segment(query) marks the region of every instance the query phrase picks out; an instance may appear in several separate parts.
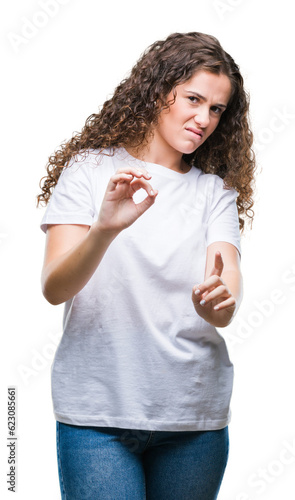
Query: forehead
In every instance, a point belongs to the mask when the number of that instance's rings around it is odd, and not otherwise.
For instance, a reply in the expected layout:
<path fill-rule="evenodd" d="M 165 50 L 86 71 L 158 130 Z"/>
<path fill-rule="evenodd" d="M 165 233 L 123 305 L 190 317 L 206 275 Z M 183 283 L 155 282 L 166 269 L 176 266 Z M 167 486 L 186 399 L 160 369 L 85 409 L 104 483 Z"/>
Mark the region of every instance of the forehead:
<path fill-rule="evenodd" d="M 217 99 L 218 101 L 222 100 L 228 102 L 230 98 L 232 87 L 229 77 L 223 73 L 217 74 L 202 70 L 200 70 L 193 75 L 190 79 L 176 87 L 183 90 L 197 93 L 202 95 L 207 99 Z"/>

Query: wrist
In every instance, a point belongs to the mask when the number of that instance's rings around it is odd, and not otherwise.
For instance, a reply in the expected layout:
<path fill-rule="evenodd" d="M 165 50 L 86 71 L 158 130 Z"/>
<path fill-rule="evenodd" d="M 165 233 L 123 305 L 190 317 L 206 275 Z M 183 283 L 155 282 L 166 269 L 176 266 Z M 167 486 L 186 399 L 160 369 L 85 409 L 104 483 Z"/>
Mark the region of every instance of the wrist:
<path fill-rule="evenodd" d="M 97 221 L 91 225 L 89 232 L 94 236 L 94 237 L 100 240 L 103 239 L 103 240 L 111 242 L 120 232 L 120 230 L 115 230 L 104 226 L 98 221 Z"/>

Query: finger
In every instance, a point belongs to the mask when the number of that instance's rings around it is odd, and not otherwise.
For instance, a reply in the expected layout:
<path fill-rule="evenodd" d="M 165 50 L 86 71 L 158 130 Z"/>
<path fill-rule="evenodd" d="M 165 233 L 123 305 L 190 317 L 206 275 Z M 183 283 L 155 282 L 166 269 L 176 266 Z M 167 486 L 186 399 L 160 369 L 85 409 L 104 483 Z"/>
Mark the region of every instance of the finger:
<path fill-rule="evenodd" d="M 148 194 L 152 196 L 154 195 L 154 191 L 152 187 L 145 179 L 140 178 L 138 179 L 133 179 L 133 180 L 130 185 L 134 191 L 135 192 L 143 188 L 147 193 Z"/>
<path fill-rule="evenodd" d="M 222 257 L 220 252 L 219 251 L 215 253 L 215 257 L 214 266 L 212 270 L 211 271 L 210 276 L 215 275 L 221 276 L 223 269 L 224 266 Z"/>
<path fill-rule="evenodd" d="M 193 287 L 193 300 L 196 305 L 200 304 L 201 301 L 205 299 L 209 292 L 206 291 L 202 293 L 198 287 Z"/>
<path fill-rule="evenodd" d="M 140 216 L 141 215 L 146 211 L 146 210 L 152 206 L 155 201 L 158 191 L 156 190 L 152 190 L 146 198 L 141 202 L 136 205 L 137 210 Z"/>
<path fill-rule="evenodd" d="M 206 281 L 199 285 L 195 285 L 194 287 L 194 291 L 196 295 L 203 294 L 207 291 L 207 294 L 217 286 L 221 285 L 225 285 L 222 279 L 217 275 L 211 275 Z"/>
<path fill-rule="evenodd" d="M 151 175 L 150 174 L 147 170 L 143 168 L 128 167 L 124 167 L 117 170 L 116 174 L 122 174 L 120 173 L 130 174 L 137 178 L 142 177 L 146 178 L 147 179 L 151 179 Z"/>
<path fill-rule="evenodd" d="M 134 175 L 123 173 L 117 173 L 111 177 L 109 182 L 109 186 L 108 186 L 110 191 L 114 191 L 116 188 L 117 184 L 124 182 L 131 182 L 134 177 L 132 176 Z"/>
<path fill-rule="evenodd" d="M 222 299 L 222 298 L 226 299 L 231 296 L 231 295 L 228 289 L 225 285 L 221 285 L 219 286 L 209 293 L 208 293 L 206 297 L 202 296 L 202 301 L 201 305 L 205 305 L 217 299 Z"/>
<path fill-rule="evenodd" d="M 232 306 L 236 306 L 236 299 L 234 297 L 230 297 L 230 298 L 222 302 L 221 302 L 212 309 L 216 310 L 222 310 Z"/>

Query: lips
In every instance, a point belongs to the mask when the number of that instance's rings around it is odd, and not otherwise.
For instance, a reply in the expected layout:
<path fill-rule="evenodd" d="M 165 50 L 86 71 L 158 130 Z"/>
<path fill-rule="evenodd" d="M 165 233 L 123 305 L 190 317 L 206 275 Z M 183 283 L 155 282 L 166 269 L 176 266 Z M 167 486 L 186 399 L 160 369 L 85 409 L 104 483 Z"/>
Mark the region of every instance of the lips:
<path fill-rule="evenodd" d="M 204 134 L 203 131 L 190 127 L 186 128 L 186 130 L 190 132 L 191 132 L 201 139 L 202 138 Z"/>

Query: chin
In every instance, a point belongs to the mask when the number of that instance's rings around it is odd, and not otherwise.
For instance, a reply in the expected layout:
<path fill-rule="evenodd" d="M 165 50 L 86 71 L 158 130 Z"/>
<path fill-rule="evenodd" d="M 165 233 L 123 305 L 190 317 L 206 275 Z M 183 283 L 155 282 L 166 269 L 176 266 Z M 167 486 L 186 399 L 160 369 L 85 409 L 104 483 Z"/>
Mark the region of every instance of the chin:
<path fill-rule="evenodd" d="M 193 153 L 200 147 L 203 142 L 200 144 L 196 144 L 182 145 L 182 147 L 180 147 L 178 151 L 182 153 L 183 154 L 188 155 Z"/>
<path fill-rule="evenodd" d="M 199 146 L 192 148 L 183 148 L 180 152 L 185 155 L 189 155 L 193 153 L 197 150 Z"/>

